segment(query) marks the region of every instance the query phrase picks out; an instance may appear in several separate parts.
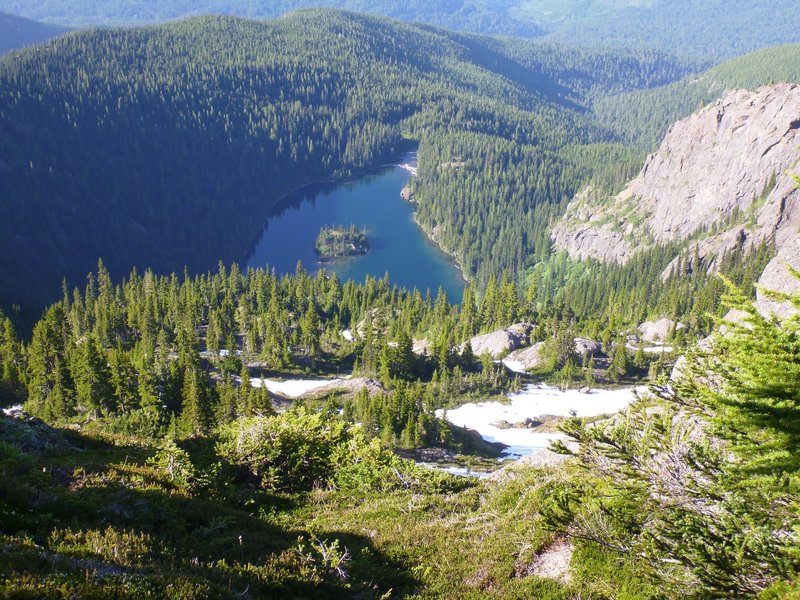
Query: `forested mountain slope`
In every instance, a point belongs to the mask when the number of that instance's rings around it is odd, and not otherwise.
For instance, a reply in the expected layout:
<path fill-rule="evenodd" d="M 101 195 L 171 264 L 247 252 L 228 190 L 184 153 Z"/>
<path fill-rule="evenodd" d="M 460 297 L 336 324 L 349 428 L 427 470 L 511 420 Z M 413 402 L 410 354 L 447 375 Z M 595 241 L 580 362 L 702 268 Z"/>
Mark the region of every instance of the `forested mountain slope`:
<path fill-rule="evenodd" d="M 0 55 L 13 50 L 44 42 L 65 32 L 67 28 L 37 22 L 10 14 L 0 12 Z"/>
<path fill-rule="evenodd" d="M 583 55 L 552 47 L 521 46 L 356 15 L 329 11 L 303 11 L 270 23 L 211 16 L 147 28 L 85 31 L 64 36 L 48 46 L 11 55 L 0 62 L 0 206 L 7 217 L 0 224 L 0 291 L 4 305 L 23 302 L 33 306 L 55 297 L 62 276 L 79 282 L 101 256 L 114 272 L 126 272 L 132 265 L 149 266 L 161 272 L 207 269 L 220 260 L 238 260 L 258 234 L 272 204 L 289 190 L 322 178 L 346 176 L 390 159 L 404 145 L 403 135 L 419 138 L 423 169 L 450 145 L 483 140 L 469 151 L 484 164 L 506 164 L 520 152 L 533 161 L 515 161 L 520 170 L 537 169 L 529 189 L 516 192 L 509 218 L 541 205 L 549 215 L 591 168 L 576 148 L 608 137 L 586 120 L 586 95 L 672 82 L 686 71 L 660 54 L 608 52 L 592 55 L 583 71 L 570 68 Z M 511 263 L 546 236 L 542 219 L 535 221 L 537 236 L 515 237 Z M 505 266 L 486 261 L 469 267 L 471 272 Z M 484 151 L 486 142 L 497 147 L 491 158 Z M 522 171 L 509 170 L 513 182 Z M 480 210 L 483 195 L 474 198 Z"/>
<path fill-rule="evenodd" d="M 435 3 L 412 0 L 400 3 L 371 0 L 203 0 L 196 2 L 181 0 L 159 0 L 151 2 L 88 0 L 44 0 L 34 3 L 23 0 L 0 0 L 0 9 L 32 18 L 73 25 L 118 24 L 143 24 L 185 16 L 218 13 L 257 18 L 273 18 L 298 8 L 322 6 L 363 12 L 405 20 L 429 23 L 447 28 L 496 35 L 506 35 L 530 38 L 544 36 L 551 40 L 593 46 L 650 47 L 706 60 L 728 58 L 763 47 L 796 41 L 800 23 L 795 4 L 790 0 L 707 0 L 703 2 L 688 0 L 622 0 L 499 0 L 488 3 L 482 0 L 447 0 Z"/>

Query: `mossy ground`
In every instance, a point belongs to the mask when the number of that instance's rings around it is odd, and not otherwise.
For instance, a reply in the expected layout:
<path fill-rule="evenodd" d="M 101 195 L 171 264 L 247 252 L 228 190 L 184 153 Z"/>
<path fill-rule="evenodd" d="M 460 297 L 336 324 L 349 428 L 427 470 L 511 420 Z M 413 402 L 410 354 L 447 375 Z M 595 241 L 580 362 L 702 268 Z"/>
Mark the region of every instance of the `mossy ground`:
<path fill-rule="evenodd" d="M 530 576 L 530 564 L 558 535 L 543 525 L 542 510 L 570 476 L 563 470 L 520 469 L 515 477 L 501 481 L 460 481 L 456 485 L 375 493 L 318 487 L 303 493 L 268 493 L 238 480 L 231 467 L 218 462 L 212 438 L 183 443 L 197 472 L 190 484 L 173 482 L 153 460 L 159 448 L 139 440 L 99 433 L 82 433 L 17 422 L 17 429 L 29 429 L 27 439 L 47 439 L 51 443 L 17 449 L 19 435 L 1 429 L 0 457 L 0 589 L 5 597 L 166 598 L 553 598 L 651 597 L 638 587 L 635 594 L 621 596 L 592 580 L 620 577 L 607 554 L 577 550 L 583 562 L 570 584 Z"/>

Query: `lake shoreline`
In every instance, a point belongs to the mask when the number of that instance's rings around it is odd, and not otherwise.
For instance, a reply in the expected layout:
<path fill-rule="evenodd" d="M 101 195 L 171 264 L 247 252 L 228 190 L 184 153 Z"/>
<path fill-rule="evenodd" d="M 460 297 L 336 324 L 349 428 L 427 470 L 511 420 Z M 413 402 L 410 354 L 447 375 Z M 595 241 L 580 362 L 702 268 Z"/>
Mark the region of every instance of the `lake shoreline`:
<path fill-rule="evenodd" d="M 361 184 L 368 183 L 374 178 L 391 177 L 397 188 L 381 192 L 384 199 L 392 205 L 402 200 L 396 198 L 400 191 L 410 185 L 417 169 L 416 151 L 412 149 L 397 157 L 397 161 L 388 161 L 376 167 L 353 173 L 346 177 L 327 177 L 295 187 L 284 194 L 275 202 L 263 224 L 261 232 L 243 256 L 241 262 L 245 269 L 252 267 L 264 267 L 284 273 L 288 271 L 287 260 L 294 256 L 310 271 L 327 270 L 339 273 L 342 269 L 340 265 L 371 255 L 373 248 L 368 253 L 332 259 L 315 252 L 313 256 L 309 253 L 287 250 L 294 247 L 294 240 L 286 239 L 285 224 L 289 221 L 298 233 L 318 224 L 309 213 L 309 220 L 302 220 L 289 216 L 309 203 L 313 206 L 322 198 L 332 194 L 336 197 L 343 190 L 358 189 Z M 447 252 L 418 221 L 416 205 L 403 201 L 407 208 L 408 227 L 416 231 L 417 244 L 427 245 L 429 256 L 439 256 L 433 260 L 448 266 L 450 274 L 439 282 L 425 281 L 423 287 L 434 291 L 443 285 L 450 297 L 459 298 L 469 280 L 455 253 Z M 395 265 L 387 270 L 396 284 L 408 289 L 416 288 L 423 289 L 413 278 L 408 282 L 408 272 L 412 264 L 407 259 L 404 266 Z M 385 248 L 378 253 L 385 254 L 387 246 L 378 233 L 377 244 Z M 361 217 L 350 215 L 349 219 L 359 222 Z M 328 214 L 335 222 L 342 217 Z M 283 239 L 288 245 L 278 246 Z M 263 251 L 264 247 L 272 247 L 269 252 Z M 375 212 L 368 208 L 365 215 Z M 352 268 L 344 266 L 345 273 Z"/>
<path fill-rule="evenodd" d="M 346 176 L 331 176 L 306 182 L 287 191 L 276 199 L 270 208 L 258 236 L 249 244 L 239 263 L 245 266 L 264 234 L 264 228 L 272 217 L 276 216 L 276 212 L 288 206 L 281 206 L 292 196 L 299 193 L 308 188 L 312 188 L 316 186 L 336 186 L 354 182 L 368 175 L 377 174 L 386 169 L 399 167 L 411 172 L 403 163 L 382 163 L 382 164 L 354 171 Z M 413 150 L 406 150 L 403 156 L 416 152 L 417 145 Z M 416 166 L 409 165 L 407 166 L 414 169 L 413 175 L 416 175 Z"/>
<path fill-rule="evenodd" d="M 441 252 L 451 258 L 455 267 L 458 271 L 462 280 L 467 284 L 470 283 L 470 279 L 465 274 L 462 265 L 461 265 L 455 252 L 450 252 L 441 246 L 431 233 L 418 221 L 417 217 L 416 208 L 412 214 L 414 214 L 412 218 L 417 227 L 421 230 L 427 239 Z"/>

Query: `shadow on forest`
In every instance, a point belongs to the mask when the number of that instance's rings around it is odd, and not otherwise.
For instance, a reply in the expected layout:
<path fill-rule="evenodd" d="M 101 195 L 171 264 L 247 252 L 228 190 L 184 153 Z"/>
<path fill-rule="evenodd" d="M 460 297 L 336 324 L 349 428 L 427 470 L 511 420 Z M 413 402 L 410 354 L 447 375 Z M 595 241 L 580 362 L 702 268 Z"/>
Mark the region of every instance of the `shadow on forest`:
<path fill-rule="evenodd" d="M 506 77 L 512 82 L 522 87 L 527 91 L 565 108 L 582 113 L 587 112 L 585 108 L 567 98 L 575 92 L 559 84 L 541 70 L 528 68 L 516 61 L 498 52 L 490 50 L 486 46 L 468 38 L 464 37 L 459 41 L 469 50 L 469 54 L 466 58 L 474 64 L 487 70 Z"/>

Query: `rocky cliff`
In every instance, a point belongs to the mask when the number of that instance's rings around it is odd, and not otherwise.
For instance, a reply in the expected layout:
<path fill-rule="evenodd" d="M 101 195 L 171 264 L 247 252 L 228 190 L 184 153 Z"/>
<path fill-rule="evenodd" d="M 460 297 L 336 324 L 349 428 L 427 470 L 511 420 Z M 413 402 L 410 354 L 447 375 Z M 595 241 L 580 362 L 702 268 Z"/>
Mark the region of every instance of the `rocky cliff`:
<path fill-rule="evenodd" d="M 793 84 L 778 84 L 753 91 L 737 90 L 672 126 L 658 151 L 648 157 L 639 175 L 615 198 L 600 198 L 590 189 L 585 190 L 571 202 L 564 218 L 553 230 L 552 238 L 556 246 L 578 259 L 593 258 L 609 262 L 624 263 L 637 252 L 653 245 L 676 241 L 686 241 L 686 251 L 699 256 L 707 268 L 712 268 L 723 253 L 737 247 L 748 249 L 764 240 L 774 240 L 778 249 L 797 236 L 800 223 L 800 195 L 793 175 L 797 173 L 800 156 L 800 86 Z"/>

